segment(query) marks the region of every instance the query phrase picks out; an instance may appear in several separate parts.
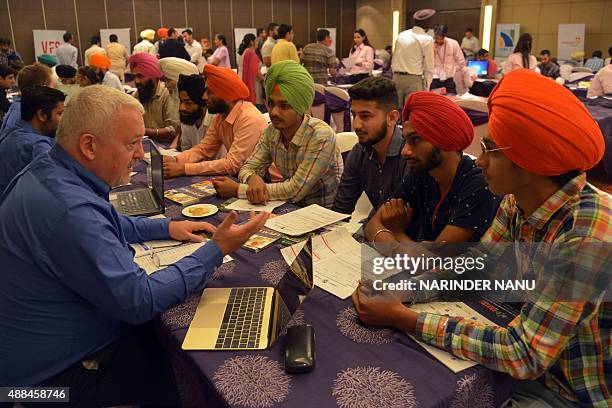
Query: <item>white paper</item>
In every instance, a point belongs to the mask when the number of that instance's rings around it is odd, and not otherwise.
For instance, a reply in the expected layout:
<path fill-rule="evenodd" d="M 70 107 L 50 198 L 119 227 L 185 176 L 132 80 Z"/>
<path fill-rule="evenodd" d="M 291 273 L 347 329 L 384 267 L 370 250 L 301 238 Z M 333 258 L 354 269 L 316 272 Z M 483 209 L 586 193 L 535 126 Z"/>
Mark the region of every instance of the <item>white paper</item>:
<path fill-rule="evenodd" d="M 490 326 L 497 326 L 492 322 L 465 304 L 460 302 L 431 302 L 429 303 L 419 303 L 411 306 L 411 309 L 417 312 L 424 312 L 455 317 L 460 317 Z M 455 373 L 456 373 L 479 364 L 471 361 L 461 359 L 456 357 L 450 353 L 425 343 L 411 335 L 413 339 L 435 358 Z"/>
<path fill-rule="evenodd" d="M 281 200 L 273 201 L 268 201 L 265 205 L 261 204 L 254 204 L 250 203 L 247 199 L 239 199 L 226 206 L 226 209 L 240 211 L 263 211 L 272 212 L 276 208 L 286 203 L 286 201 L 279 201 Z"/>
<path fill-rule="evenodd" d="M 167 156 L 174 157 L 179 155 L 182 153 L 174 149 L 165 149 L 158 146 L 159 153 L 163 156 Z M 148 163 L 150 163 L 151 159 L 151 154 L 152 153 L 148 152 L 144 154 L 144 160 Z"/>
<path fill-rule="evenodd" d="M 168 240 L 159 240 L 149 241 L 141 243 L 134 243 L 129 245 L 135 250 L 135 258 L 146 254 L 150 254 L 151 250 L 156 250 L 155 249 L 172 247 L 181 245 L 184 242 L 170 239 Z"/>
<path fill-rule="evenodd" d="M 287 235 L 294 236 L 302 235 L 331 224 L 340 221 L 349 217 L 349 215 L 340 213 L 327 209 L 316 204 L 285 214 L 267 220 L 266 225 L 269 228 Z"/>
<path fill-rule="evenodd" d="M 291 265 L 297 257 L 299 253 L 307 243 L 307 239 L 303 241 L 299 242 L 290 246 L 282 248 L 280 251 L 283 258 L 288 265 Z"/>
<path fill-rule="evenodd" d="M 342 61 L 342 63 L 347 70 L 348 70 L 354 66 L 355 66 L 355 59 L 349 58 L 343 58 Z"/>
<path fill-rule="evenodd" d="M 344 229 L 348 231 L 351 235 L 357 233 L 363 226 L 363 224 L 359 222 L 352 222 L 354 221 L 348 222 L 341 221 L 327 226 L 324 228 L 329 231 L 335 231 L 340 229 Z"/>
<path fill-rule="evenodd" d="M 136 256 L 134 260 L 140 267 L 144 269 L 147 274 L 151 274 L 177 262 L 181 259 L 194 253 L 198 249 L 207 243 L 208 239 L 200 243 L 185 243 L 181 245 L 167 248 L 148 251 L 144 254 L 140 256 Z M 223 264 L 234 260 L 228 254 L 223 259 Z M 155 256 L 158 262 L 153 261 Z"/>
<path fill-rule="evenodd" d="M 314 284 L 324 290 L 342 299 L 346 299 L 354 292 L 358 285 L 361 278 L 361 260 L 360 253 L 361 249 L 358 245 L 358 247 L 348 252 L 340 252 L 331 257 L 323 259 L 314 263 Z"/>

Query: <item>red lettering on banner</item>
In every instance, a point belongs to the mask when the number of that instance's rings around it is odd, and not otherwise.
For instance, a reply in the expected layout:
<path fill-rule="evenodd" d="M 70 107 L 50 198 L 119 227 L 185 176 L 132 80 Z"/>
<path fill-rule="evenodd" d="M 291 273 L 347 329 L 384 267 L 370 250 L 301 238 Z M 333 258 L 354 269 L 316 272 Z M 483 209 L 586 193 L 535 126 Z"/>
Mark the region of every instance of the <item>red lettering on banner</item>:
<path fill-rule="evenodd" d="M 42 41 L 41 43 L 41 47 L 44 54 L 53 54 L 53 51 L 59 47 L 61 42 L 57 41 Z"/>

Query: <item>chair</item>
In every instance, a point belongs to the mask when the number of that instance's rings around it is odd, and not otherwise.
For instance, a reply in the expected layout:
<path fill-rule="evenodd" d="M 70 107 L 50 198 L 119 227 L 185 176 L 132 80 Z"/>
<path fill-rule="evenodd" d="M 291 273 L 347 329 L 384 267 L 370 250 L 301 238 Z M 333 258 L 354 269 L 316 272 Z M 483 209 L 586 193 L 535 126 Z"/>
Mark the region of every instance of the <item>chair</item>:
<path fill-rule="evenodd" d="M 311 108 L 311 116 L 323 120 L 325 119 L 325 86 L 320 84 L 315 84 L 315 94 L 313 102 Z"/>
<path fill-rule="evenodd" d="M 349 152 L 358 141 L 358 135 L 354 132 L 342 132 L 336 134 L 336 138 L 337 144 L 341 153 Z"/>
<path fill-rule="evenodd" d="M 349 93 L 345 90 L 337 87 L 325 87 L 325 94 L 326 103 L 325 110 L 325 122 L 329 124 L 337 132 L 343 131 L 347 132 L 351 131 L 350 99 Z M 333 118 L 333 125 L 331 121 Z"/>
<path fill-rule="evenodd" d="M 269 112 L 266 112 L 262 114 L 268 125 L 272 122 L 271 121 L 270 117 Z"/>

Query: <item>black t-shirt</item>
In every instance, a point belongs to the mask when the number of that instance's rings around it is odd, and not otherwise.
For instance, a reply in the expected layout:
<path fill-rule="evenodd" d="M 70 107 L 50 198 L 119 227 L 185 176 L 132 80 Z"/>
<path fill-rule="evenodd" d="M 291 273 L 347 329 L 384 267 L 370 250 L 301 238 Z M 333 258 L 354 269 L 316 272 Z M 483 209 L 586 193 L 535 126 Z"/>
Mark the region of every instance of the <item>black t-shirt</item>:
<path fill-rule="evenodd" d="M 475 231 L 470 241 L 477 242 L 488 228 L 494 217 L 500 202 L 499 197 L 494 196 L 489 190 L 484 180 L 481 170 L 469 156 L 463 155 L 461 159 L 451 187 L 441 203 L 441 194 L 437 181 L 426 172 L 419 174 L 407 172 L 400 187 L 394 193 L 394 198 L 401 198 L 410 204 L 414 211 L 411 223 L 405 233 L 414 241 L 434 241 L 447 225 L 451 225 Z M 435 219 L 432 226 L 432 219 L 436 212 Z"/>

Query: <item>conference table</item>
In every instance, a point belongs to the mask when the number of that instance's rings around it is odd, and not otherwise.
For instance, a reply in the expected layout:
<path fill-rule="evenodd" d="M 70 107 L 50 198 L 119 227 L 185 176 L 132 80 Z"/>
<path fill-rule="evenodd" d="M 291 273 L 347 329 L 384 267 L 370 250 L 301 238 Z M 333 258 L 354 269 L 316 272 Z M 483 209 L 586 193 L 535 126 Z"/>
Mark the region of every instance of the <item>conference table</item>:
<path fill-rule="evenodd" d="M 288 325 L 308 323 L 315 328 L 316 367 L 308 374 L 290 375 L 284 372 L 284 336 L 278 339 L 270 349 L 259 351 L 182 351 L 181 345 L 200 298 L 200 294 L 192 295 L 184 302 L 166 311 L 156 319 L 156 328 L 174 368 L 182 404 L 187 407 L 204 406 L 268 407 L 272 406 L 303 407 L 388 407 L 499 406 L 509 397 L 516 383 L 508 375 L 492 371 L 481 366 L 474 366 L 456 374 L 441 364 L 404 333 L 393 329 L 364 327 L 360 322 L 350 299 L 342 300 L 316 287 L 305 298 Z M 242 248 L 231 254 L 234 260 L 219 267 L 207 283 L 206 287 L 274 286 L 288 269 L 280 253 L 281 244 L 276 244 L 256 254 Z M 164 181 L 166 190 L 204 181 L 206 177 L 181 177 Z M 146 182 L 145 166 L 140 165 L 128 188 L 142 187 Z M 175 219 L 183 219 L 180 206 L 166 200 L 166 216 Z M 217 225 L 224 217 L 226 213 L 220 212 L 203 220 Z M 286 204 L 273 211 L 280 214 L 295 210 L 297 206 Z M 210 196 L 200 201 L 218 205 L 225 200 Z M 239 221 L 246 220 L 247 214 L 239 214 Z"/>

